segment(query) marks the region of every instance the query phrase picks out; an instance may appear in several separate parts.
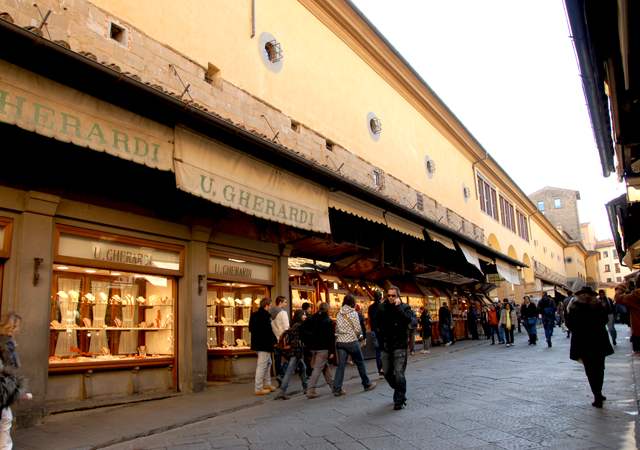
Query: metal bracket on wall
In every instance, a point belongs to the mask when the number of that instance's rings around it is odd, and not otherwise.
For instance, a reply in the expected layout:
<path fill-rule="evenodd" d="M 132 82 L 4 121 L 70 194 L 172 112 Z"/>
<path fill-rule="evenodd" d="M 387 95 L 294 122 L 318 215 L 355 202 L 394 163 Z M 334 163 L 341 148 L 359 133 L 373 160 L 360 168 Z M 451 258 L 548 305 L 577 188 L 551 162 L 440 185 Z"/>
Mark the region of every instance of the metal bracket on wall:
<path fill-rule="evenodd" d="M 204 289 L 204 282 L 206 278 L 206 275 L 200 274 L 198 276 L 198 295 L 200 295 L 203 293 Z"/>
<path fill-rule="evenodd" d="M 49 38 L 51 40 L 51 36 L 48 29 L 47 23 L 48 19 L 52 12 L 53 11 L 49 10 L 43 15 L 37 3 L 32 4 L 37 10 L 40 16 L 41 20 L 41 21 L 37 28 L 41 31 L 44 28 Z"/>
<path fill-rule="evenodd" d="M 40 278 L 39 269 L 43 262 L 43 258 L 34 257 L 33 281 L 33 286 L 37 286 L 38 283 Z"/>

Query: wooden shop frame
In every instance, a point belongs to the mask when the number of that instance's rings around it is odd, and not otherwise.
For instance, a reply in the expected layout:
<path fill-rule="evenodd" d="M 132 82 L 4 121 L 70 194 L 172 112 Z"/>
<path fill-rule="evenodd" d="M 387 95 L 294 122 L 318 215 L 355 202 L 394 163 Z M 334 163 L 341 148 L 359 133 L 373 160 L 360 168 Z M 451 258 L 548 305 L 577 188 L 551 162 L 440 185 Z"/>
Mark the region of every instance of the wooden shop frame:
<path fill-rule="evenodd" d="M 175 390 L 178 390 L 179 335 L 178 278 L 184 274 L 185 246 L 161 242 L 61 224 L 57 224 L 55 228 L 54 241 L 54 264 L 62 264 L 94 268 L 153 275 L 162 275 L 173 278 L 172 294 L 174 301 L 173 307 L 174 321 L 174 339 L 173 356 L 169 357 L 150 360 L 136 359 L 109 361 L 91 361 L 76 363 L 62 363 L 48 366 L 49 375 L 76 373 L 91 373 L 97 371 L 103 371 L 168 367 L 172 369 L 173 385 Z M 94 239 L 107 243 L 117 243 L 134 246 L 146 247 L 155 249 L 175 252 L 179 254 L 179 269 L 175 270 L 75 257 L 64 256 L 59 254 L 59 242 L 61 234 L 67 234 Z M 51 292 L 55 291 L 57 278 L 53 275 L 52 280 Z"/>

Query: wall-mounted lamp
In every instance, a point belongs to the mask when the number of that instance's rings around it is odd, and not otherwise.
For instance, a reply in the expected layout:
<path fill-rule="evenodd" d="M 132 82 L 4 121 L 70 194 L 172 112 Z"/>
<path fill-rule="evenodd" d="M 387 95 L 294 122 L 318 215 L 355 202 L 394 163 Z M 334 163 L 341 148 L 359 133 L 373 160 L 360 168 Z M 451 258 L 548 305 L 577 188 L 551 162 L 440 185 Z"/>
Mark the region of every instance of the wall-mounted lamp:
<path fill-rule="evenodd" d="M 39 269 L 43 262 L 43 258 L 34 257 L 33 281 L 33 285 L 36 287 L 40 278 Z"/>
<path fill-rule="evenodd" d="M 198 274 L 198 295 L 202 295 L 205 285 L 206 275 L 204 275 L 200 274 L 199 276 Z"/>

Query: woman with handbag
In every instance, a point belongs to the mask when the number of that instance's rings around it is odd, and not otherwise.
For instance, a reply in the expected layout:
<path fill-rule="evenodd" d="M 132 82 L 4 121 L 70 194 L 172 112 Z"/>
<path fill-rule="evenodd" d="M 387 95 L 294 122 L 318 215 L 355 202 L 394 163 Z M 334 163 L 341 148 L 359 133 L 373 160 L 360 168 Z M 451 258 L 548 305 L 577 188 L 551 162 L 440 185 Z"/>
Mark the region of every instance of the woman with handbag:
<path fill-rule="evenodd" d="M 336 318 L 336 348 L 338 359 L 338 366 L 336 370 L 334 381 L 333 392 L 335 396 L 341 396 L 347 394 L 342 388 L 345 368 L 349 355 L 351 357 L 358 370 L 365 391 L 373 390 L 377 385 L 368 378 L 361 349 L 366 342 L 364 335 L 364 331 L 361 326 L 355 307 L 355 299 L 352 294 L 347 294 L 344 299 L 340 310 Z"/>

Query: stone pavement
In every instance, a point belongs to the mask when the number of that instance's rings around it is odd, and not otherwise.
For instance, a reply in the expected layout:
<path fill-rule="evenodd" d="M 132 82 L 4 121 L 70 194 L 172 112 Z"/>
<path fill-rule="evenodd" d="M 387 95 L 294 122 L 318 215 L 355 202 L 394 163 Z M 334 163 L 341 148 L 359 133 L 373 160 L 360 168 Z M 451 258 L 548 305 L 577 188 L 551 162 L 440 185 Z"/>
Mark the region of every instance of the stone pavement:
<path fill-rule="evenodd" d="M 433 354 L 412 357 L 407 371 L 409 388 L 407 409 L 392 411 L 391 391 L 382 380 L 376 390 L 365 393 L 356 379 L 346 384 L 347 396 L 335 399 L 322 387 L 323 396 L 311 401 L 298 394 L 289 400 L 255 400 L 246 385 L 227 385 L 225 395 L 208 392 L 86 414 L 78 415 L 77 434 L 70 427 L 75 418 L 67 416 L 33 429 L 19 430 L 16 434 L 16 448 L 92 448 L 101 446 L 97 439 L 87 441 L 92 434 L 103 434 L 102 426 L 113 439 L 135 436 L 130 430 L 138 424 L 138 433 L 151 435 L 113 445 L 108 449 L 119 450 L 171 448 L 188 450 L 220 448 L 243 449 L 284 449 L 288 448 L 329 449 L 463 449 L 527 449 L 531 448 L 572 449 L 635 449 L 636 445 L 638 408 L 634 384 L 634 368 L 640 377 L 640 364 L 632 364 L 627 327 L 618 326 L 620 332 L 618 352 L 607 360 L 604 391 L 608 398 L 603 410 L 591 407 L 591 396 L 582 367 L 568 359 L 568 340 L 557 330 L 553 349 L 547 349 L 545 345 L 527 346 L 525 335 L 516 335 L 516 346 L 511 348 L 480 342 L 460 342 L 450 347 L 435 349 Z M 215 415 L 228 396 L 246 402 L 213 417 L 163 432 L 151 432 L 171 428 L 169 422 L 186 423 L 198 415 L 189 413 L 188 402 L 196 409 L 209 406 L 209 414 Z M 127 409 L 138 415 L 132 423 L 132 414 Z"/>

